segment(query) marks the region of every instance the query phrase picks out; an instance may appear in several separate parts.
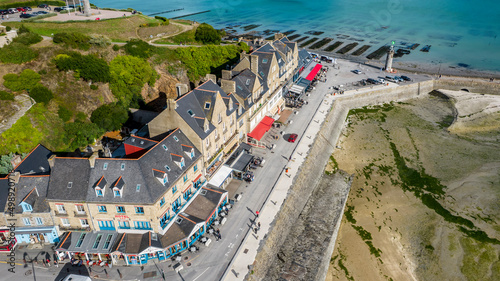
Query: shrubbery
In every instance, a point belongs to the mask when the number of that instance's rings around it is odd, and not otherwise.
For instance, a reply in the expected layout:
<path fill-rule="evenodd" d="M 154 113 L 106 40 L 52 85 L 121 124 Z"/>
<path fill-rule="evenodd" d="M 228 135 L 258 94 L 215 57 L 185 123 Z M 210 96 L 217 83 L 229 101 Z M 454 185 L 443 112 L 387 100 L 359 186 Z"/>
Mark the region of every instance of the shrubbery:
<path fill-rule="evenodd" d="M 221 69 L 225 69 L 226 64 L 230 63 L 239 58 L 239 54 L 245 46 L 228 45 L 226 46 L 213 46 L 179 48 L 175 50 L 177 57 L 188 67 L 188 76 L 192 82 L 209 73 L 220 74 Z"/>
<path fill-rule="evenodd" d="M 120 50 L 120 46 L 119 46 L 115 44 L 112 46 L 112 49 L 115 51 L 119 51 Z"/>
<path fill-rule="evenodd" d="M 73 48 L 79 48 L 77 49 L 88 50 L 90 47 L 90 43 L 91 37 L 82 33 L 76 32 L 67 33 L 65 32 L 61 32 L 63 33 L 58 33 L 54 34 L 53 38 L 53 42 L 56 43 L 63 43 Z"/>
<path fill-rule="evenodd" d="M 19 64 L 31 61 L 38 57 L 38 53 L 29 47 L 23 44 L 16 42 L 6 45 L 0 49 L 0 61 L 4 63 L 12 63 Z"/>
<path fill-rule="evenodd" d="M 57 68 L 61 71 L 65 71 L 72 70 L 79 73 L 77 74 L 86 81 L 101 82 L 109 82 L 110 78 L 109 66 L 105 60 L 99 58 L 94 55 L 82 55 L 75 52 L 70 52 L 72 53 L 58 55 L 54 60 Z"/>
<path fill-rule="evenodd" d="M 159 16 L 155 16 L 155 19 L 158 19 L 162 21 L 161 25 L 167 25 L 169 24 L 169 20 L 167 18 Z"/>
<path fill-rule="evenodd" d="M 14 95 L 11 93 L 4 91 L 0 91 L 0 100 L 14 100 Z"/>
<path fill-rule="evenodd" d="M 110 45 L 111 44 L 111 40 L 107 37 L 103 35 L 91 35 L 91 37 L 89 41 L 90 44 L 95 45 L 101 47 L 105 47 Z"/>
<path fill-rule="evenodd" d="M 156 80 L 157 74 L 147 61 L 133 56 L 117 56 L 110 62 L 110 74 L 111 78 L 110 85 L 111 90 L 117 99 L 121 101 L 124 107 L 128 107 L 135 96 L 140 96 L 141 90 L 145 83 L 149 83 L 151 86 Z"/>
<path fill-rule="evenodd" d="M 122 124 L 126 122 L 128 118 L 128 114 L 127 110 L 118 104 L 115 103 L 111 104 L 105 104 L 101 106 L 94 110 L 91 116 L 90 120 L 101 128 L 107 131 L 113 131 L 121 129 Z"/>
<path fill-rule="evenodd" d="M 13 41 L 14 42 L 20 43 L 28 46 L 34 44 L 35 44 L 43 40 L 42 36 L 41 36 L 38 34 L 31 32 L 27 32 L 23 33 L 14 38 Z"/>
<path fill-rule="evenodd" d="M 49 89 L 44 86 L 40 84 L 39 84 L 29 90 L 29 95 L 38 103 L 42 103 L 47 104 L 53 97 L 53 93 Z"/>
<path fill-rule="evenodd" d="M 95 90 L 99 89 L 98 88 L 98 86 L 94 84 L 92 84 L 91 86 L 90 84 L 90 89 Z"/>
<path fill-rule="evenodd" d="M 126 43 L 123 48 L 127 53 L 127 54 L 138 57 L 143 58 L 148 58 L 152 56 L 155 48 L 146 42 L 139 39 L 132 39 Z"/>
<path fill-rule="evenodd" d="M 195 33 L 195 37 L 196 41 L 199 41 L 205 44 L 216 44 L 216 45 L 220 44 L 221 40 L 221 36 L 218 31 L 214 29 L 211 25 L 205 23 L 201 23 L 197 28 Z"/>
<path fill-rule="evenodd" d="M 19 75 L 11 73 L 4 75 L 3 80 L 4 78 L 4 86 L 9 89 L 15 92 L 33 88 L 37 85 L 41 78 L 40 74 L 36 73 L 36 72 L 30 69 L 24 69 Z"/>
<path fill-rule="evenodd" d="M 103 130 L 99 128 L 96 124 L 88 122 L 74 121 L 76 122 L 72 122 L 64 124 L 64 129 L 66 133 L 66 140 L 69 145 L 70 150 L 74 150 L 78 148 L 86 146 L 89 144 L 93 143 L 95 139 L 99 138 L 103 132 Z"/>
<path fill-rule="evenodd" d="M 63 106 L 59 106 L 58 112 L 58 116 L 65 122 L 69 121 L 72 117 L 73 115 L 72 111 L 67 108 Z"/>

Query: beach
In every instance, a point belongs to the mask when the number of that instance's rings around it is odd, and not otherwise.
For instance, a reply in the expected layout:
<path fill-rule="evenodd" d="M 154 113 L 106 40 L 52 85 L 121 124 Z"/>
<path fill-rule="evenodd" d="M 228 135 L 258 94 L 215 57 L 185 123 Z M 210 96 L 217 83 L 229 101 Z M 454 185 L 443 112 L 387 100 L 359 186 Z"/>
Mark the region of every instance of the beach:
<path fill-rule="evenodd" d="M 500 194 L 500 168 L 498 143 L 500 136 L 500 124 L 498 111 L 481 114 L 483 108 L 496 108 L 499 96 L 486 96 L 458 91 L 459 98 L 452 97 L 455 92 L 448 92 L 448 99 L 434 95 L 395 104 L 382 106 L 376 110 L 361 109 L 350 115 L 333 155 L 340 169 L 355 174 L 332 259 L 327 280 L 498 280 L 500 276 L 499 246 L 500 229 L 495 222 L 500 220 L 498 201 Z M 443 194 L 435 196 L 439 204 L 453 216 L 469 220 L 477 230 L 483 231 L 492 240 L 487 242 L 464 232 L 462 225 L 432 208 L 422 200 L 422 194 L 409 187 L 416 182 L 401 177 L 401 167 L 418 172 L 420 180 L 428 179 L 437 190 L 425 187 L 425 194 L 439 194 L 438 186 L 442 186 Z"/>

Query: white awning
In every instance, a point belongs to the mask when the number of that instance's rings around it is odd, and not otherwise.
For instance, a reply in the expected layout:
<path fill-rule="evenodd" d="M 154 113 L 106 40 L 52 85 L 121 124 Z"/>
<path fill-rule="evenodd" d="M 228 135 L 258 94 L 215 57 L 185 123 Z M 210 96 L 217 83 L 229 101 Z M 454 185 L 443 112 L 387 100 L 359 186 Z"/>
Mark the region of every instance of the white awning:
<path fill-rule="evenodd" d="M 289 90 L 289 92 L 292 92 L 298 94 L 302 94 L 304 91 L 304 87 L 294 84 Z"/>
<path fill-rule="evenodd" d="M 225 165 L 224 164 L 210 180 L 207 184 L 219 188 L 230 175 L 232 173 L 232 169 L 229 167 Z"/>

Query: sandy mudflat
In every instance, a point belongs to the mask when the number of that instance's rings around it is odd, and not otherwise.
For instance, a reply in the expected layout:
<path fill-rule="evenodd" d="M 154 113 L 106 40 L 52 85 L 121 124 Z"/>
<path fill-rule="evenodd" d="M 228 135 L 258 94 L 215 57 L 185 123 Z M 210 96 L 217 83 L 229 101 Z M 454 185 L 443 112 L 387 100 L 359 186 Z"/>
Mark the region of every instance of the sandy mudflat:
<path fill-rule="evenodd" d="M 352 186 L 337 243 L 331 262 L 327 280 L 500 280 L 500 245 L 496 244 L 500 237 L 500 145 L 498 139 L 500 135 L 498 112 L 495 108 L 500 96 L 484 96 L 460 92 L 448 92 L 455 97 L 449 100 L 432 96 L 386 107 L 382 110 L 369 112 L 365 109 L 349 117 L 349 123 L 344 130 L 338 144 L 342 148 L 333 152 L 339 168 L 356 175 Z M 453 216 L 472 222 L 474 230 L 483 231 L 493 242 L 486 242 L 460 231 L 461 223 L 447 221 L 433 209 L 424 205 L 422 197 L 411 191 L 419 188 L 404 189 L 405 184 L 412 183 L 401 179 L 400 168 L 396 164 L 395 152 L 400 155 L 408 169 L 416 172 L 421 181 L 425 177 L 436 186 L 443 185 L 443 195 L 436 195 L 423 186 L 420 194 L 431 194 L 441 206 Z M 491 125 L 483 130 L 477 130 L 485 123 Z M 485 114 L 483 109 L 488 109 L 489 113 Z"/>

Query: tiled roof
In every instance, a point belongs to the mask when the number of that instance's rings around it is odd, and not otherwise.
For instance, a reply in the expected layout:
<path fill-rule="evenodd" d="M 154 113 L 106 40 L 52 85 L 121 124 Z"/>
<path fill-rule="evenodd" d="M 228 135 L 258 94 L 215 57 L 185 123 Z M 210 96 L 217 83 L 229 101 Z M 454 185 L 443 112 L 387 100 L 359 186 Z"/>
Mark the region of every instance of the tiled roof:
<path fill-rule="evenodd" d="M 41 176 L 21 176 L 19 180 L 18 184 L 16 184 L 16 213 L 22 213 L 23 211 L 22 207 L 19 205 L 21 202 L 25 202 L 33 207 L 32 213 L 42 213 L 49 212 L 50 210 L 49 206 L 45 199 L 46 197 L 49 180 L 49 176 L 45 175 Z"/>

